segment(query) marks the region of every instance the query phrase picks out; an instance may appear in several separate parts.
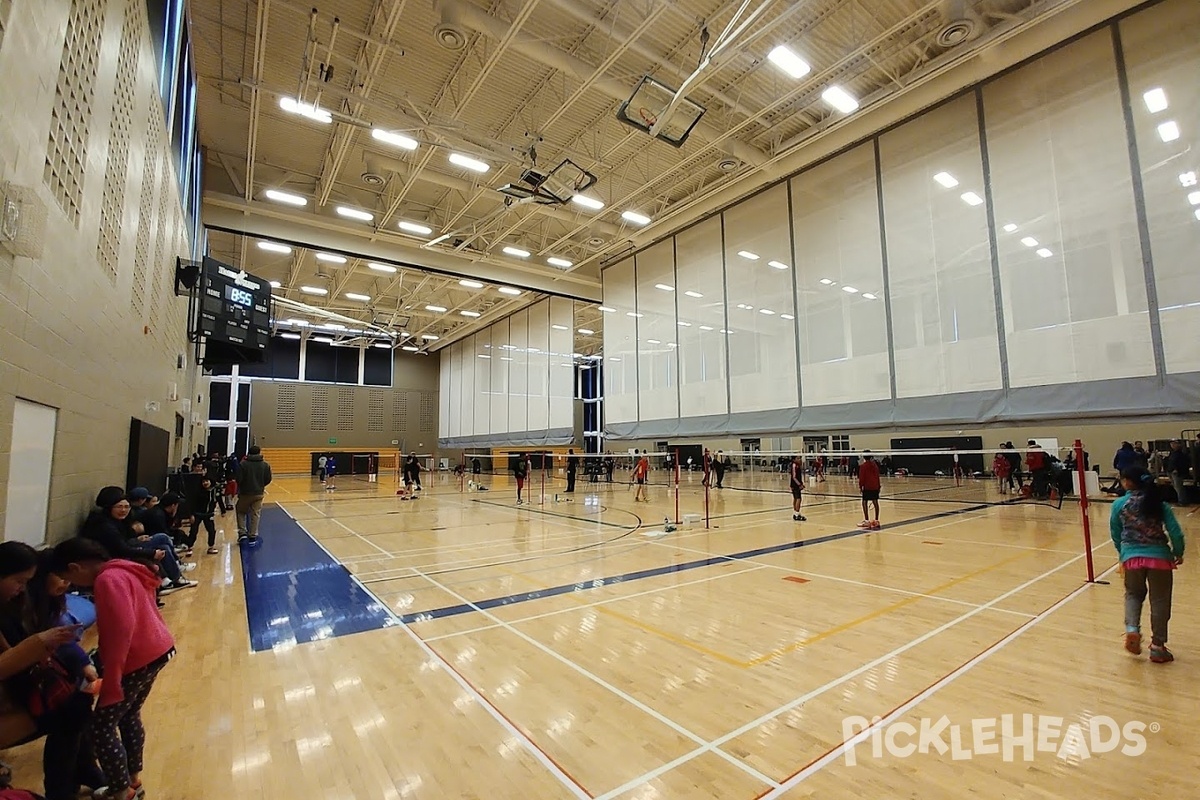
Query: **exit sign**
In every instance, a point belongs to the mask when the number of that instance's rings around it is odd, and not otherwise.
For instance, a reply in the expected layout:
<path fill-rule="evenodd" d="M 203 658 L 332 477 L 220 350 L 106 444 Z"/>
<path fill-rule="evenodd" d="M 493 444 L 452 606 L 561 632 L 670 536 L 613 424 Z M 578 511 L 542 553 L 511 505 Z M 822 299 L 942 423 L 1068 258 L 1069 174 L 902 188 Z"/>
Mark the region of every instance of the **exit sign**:
<path fill-rule="evenodd" d="M 329 438 L 328 443 L 332 445 L 337 443 L 337 438 Z"/>

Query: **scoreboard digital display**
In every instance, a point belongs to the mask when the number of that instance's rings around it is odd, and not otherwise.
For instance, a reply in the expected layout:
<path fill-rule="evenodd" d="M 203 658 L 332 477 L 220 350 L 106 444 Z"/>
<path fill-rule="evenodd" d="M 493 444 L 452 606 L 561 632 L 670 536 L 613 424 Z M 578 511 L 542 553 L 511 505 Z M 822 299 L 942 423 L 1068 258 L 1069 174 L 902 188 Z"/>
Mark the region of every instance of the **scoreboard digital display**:
<path fill-rule="evenodd" d="M 199 333 L 207 339 L 253 350 L 266 350 L 270 339 L 271 288 L 268 282 L 205 256 L 203 263 L 199 316 Z"/>

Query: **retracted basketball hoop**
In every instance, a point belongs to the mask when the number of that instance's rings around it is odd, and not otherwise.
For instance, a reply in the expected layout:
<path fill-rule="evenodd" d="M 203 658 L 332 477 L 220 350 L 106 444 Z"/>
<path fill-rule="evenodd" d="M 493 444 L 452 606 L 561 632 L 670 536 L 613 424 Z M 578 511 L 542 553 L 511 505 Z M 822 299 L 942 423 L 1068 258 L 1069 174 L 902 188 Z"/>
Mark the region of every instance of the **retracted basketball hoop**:
<path fill-rule="evenodd" d="M 635 88 L 629 99 L 620 106 L 616 115 L 619 120 L 675 147 L 682 147 L 705 112 L 702 106 L 685 98 L 675 100 L 678 91 L 646 75 Z"/>

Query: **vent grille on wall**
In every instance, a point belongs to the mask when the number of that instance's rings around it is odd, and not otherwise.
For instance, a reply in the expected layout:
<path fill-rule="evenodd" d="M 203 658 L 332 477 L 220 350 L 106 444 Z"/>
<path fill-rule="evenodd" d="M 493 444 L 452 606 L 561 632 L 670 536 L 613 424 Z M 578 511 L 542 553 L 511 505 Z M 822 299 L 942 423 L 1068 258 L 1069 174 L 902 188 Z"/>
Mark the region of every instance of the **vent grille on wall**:
<path fill-rule="evenodd" d="M 339 431 L 352 431 L 354 428 L 355 416 L 355 390 L 350 388 L 338 388 L 338 394 L 337 417 L 337 427 Z"/>
<path fill-rule="evenodd" d="M 368 398 L 367 431 L 378 433 L 385 431 L 385 411 L 385 392 L 378 390 L 369 390 Z"/>
<path fill-rule="evenodd" d="M 392 411 L 392 428 L 393 432 L 399 432 L 407 429 L 407 418 L 408 412 L 407 395 L 404 393 L 398 393 L 393 395 Z"/>
<path fill-rule="evenodd" d="M 431 392 L 422 392 L 420 399 L 420 429 L 423 431 L 436 431 L 437 427 L 436 419 L 437 403 L 437 398 L 435 393 Z"/>
<path fill-rule="evenodd" d="M 150 239 L 153 222 L 153 208 L 155 200 L 155 188 L 158 181 L 157 168 L 161 161 L 159 157 L 158 142 L 161 132 L 161 110 L 156 103 L 152 103 L 149 114 L 148 134 L 143 164 L 143 173 L 135 249 L 135 268 L 133 280 L 133 307 L 139 317 L 144 317 L 146 309 L 146 283 L 150 254 Z"/>
<path fill-rule="evenodd" d="M 328 427 L 328 417 L 329 395 L 328 389 L 320 387 L 313 387 L 310 399 L 310 431 L 326 431 Z"/>
<path fill-rule="evenodd" d="M 88 139 L 103 26 L 104 3 L 100 0 L 72 0 L 57 82 L 44 170 L 44 181 L 70 221 L 77 226 L 82 198 Z"/>
<path fill-rule="evenodd" d="M 295 429 L 296 413 L 296 402 L 297 396 L 296 387 L 292 385 L 280 385 L 277 396 L 276 411 L 276 429 L 283 431 L 291 431 Z"/>
<path fill-rule="evenodd" d="M 121 46 L 116 75 L 116 87 L 105 176 L 97 253 L 97 259 L 103 268 L 111 283 L 115 284 L 119 273 L 120 239 L 123 223 L 126 183 L 129 160 L 132 112 L 135 102 L 134 83 L 140 51 L 142 10 L 137 0 L 127 0 L 121 38 Z"/>
<path fill-rule="evenodd" d="M 146 290 L 150 310 L 147 316 L 150 325 L 156 330 L 160 329 L 161 315 L 165 301 L 166 286 L 169 278 L 173 282 L 173 268 L 169 268 L 164 262 L 169 259 L 168 250 L 172 247 L 177 221 L 171 210 L 170 204 L 173 200 L 172 179 L 169 151 L 163 150 L 159 173 L 160 186 L 158 195 L 159 206 L 155 229 L 155 252 L 153 260 L 150 264 Z"/>

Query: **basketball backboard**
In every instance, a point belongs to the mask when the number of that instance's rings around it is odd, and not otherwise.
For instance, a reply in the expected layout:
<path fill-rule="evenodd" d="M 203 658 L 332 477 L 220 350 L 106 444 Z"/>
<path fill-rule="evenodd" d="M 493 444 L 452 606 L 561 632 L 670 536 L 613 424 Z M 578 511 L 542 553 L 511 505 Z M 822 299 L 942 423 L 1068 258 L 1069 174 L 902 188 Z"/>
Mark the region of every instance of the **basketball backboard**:
<path fill-rule="evenodd" d="M 670 105 L 677 91 L 646 75 L 639 83 L 628 100 L 620 106 L 617 112 L 618 119 L 647 133 L 659 122 L 659 117 Z M 682 146 L 706 110 L 693 101 L 683 98 L 657 133 L 658 138 L 676 147 Z"/>

